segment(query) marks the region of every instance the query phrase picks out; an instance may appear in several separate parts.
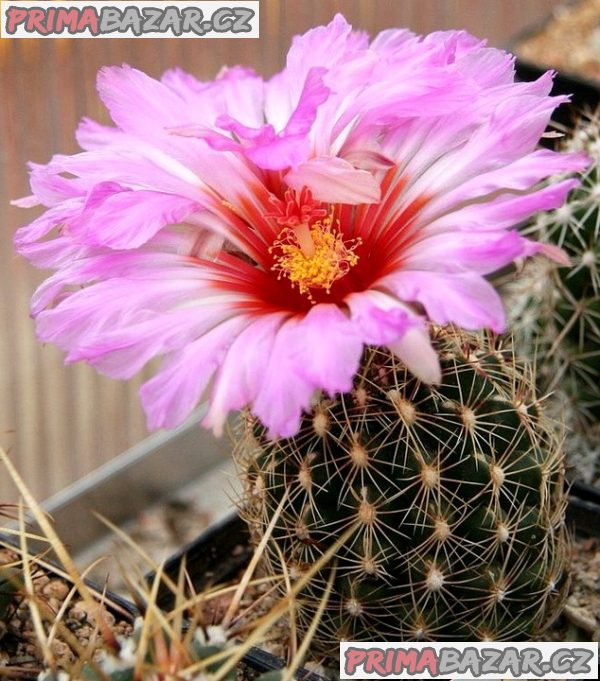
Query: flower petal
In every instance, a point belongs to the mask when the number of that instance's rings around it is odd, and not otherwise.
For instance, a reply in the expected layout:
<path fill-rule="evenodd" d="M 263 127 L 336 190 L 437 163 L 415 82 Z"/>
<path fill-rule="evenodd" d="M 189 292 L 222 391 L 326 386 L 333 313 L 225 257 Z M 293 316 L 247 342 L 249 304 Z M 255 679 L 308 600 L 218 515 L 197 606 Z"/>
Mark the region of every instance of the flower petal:
<path fill-rule="evenodd" d="M 322 389 L 332 396 L 338 393 L 348 392 L 352 387 L 352 381 L 358 367 L 363 347 L 362 337 L 356 327 L 337 305 L 329 304 L 319 304 L 311 309 L 298 324 L 294 338 L 295 343 L 291 350 L 299 374 L 313 385 L 315 389 Z M 321 338 L 322 342 L 309 344 L 305 341 L 309 338 Z"/>
<path fill-rule="evenodd" d="M 235 338 L 250 321 L 246 316 L 238 316 L 224 322 L 167 359 L 156 376 L 144 383 L 140 391 L 141 402 L 147 415 L 149 429 L 173 428 L 181 424 L 198 405 L 206 391 L 226 352 Z"/>
<path fill-rule="evenodd" d="M 426 270 L 435 267 L 437 271 L 452 272 L 470 271 L 485 274 L 495 271 L 521 257 L 529 254 L 530 246 L 528 240 L 516 232 L 496 231 L 490 230 L 482 233 L 462 231 L 442 233 L 419 241 L 405 251 L 403 255 L 403 266 L 410 270 Z"/>
<path fill-rule="evenodd" d="M 179 196 L 144 190 L 133 191 L 125 189 L 114 183 L 100 183 L 94 187 L 87 200 L 85 208 L 80 215 L 68 222 L 68 229 L 77 241 L 90 245 L 105 246 L 116 249 L 130 249 L 139 247 L 150 239 L 165 226 L 179 223 L 197 208 L 195 203 Z"/>
<path fill-rule="evenodd" d="M 256 318 L 238 335 L 229 348 L 215 377 L 213 388 L 210 395 L 209 408 L 202 424 L 212 429 L 217 437 L 221 434 L 226 418 L 231 411 L 238 410 L 253 403 L 260 391 L 263 378 L 267 369 L 275 337 L 287 315 L 283 313 L 273 313 Z"/>
<path fill-rule="evenodd" d="M 467 329 L 489 328 L 500 333 L 505 329 L 505 314 L 501 300 L 493 286 L 482 277 L 473 272 L 457 273 L 425 272 L 420 271 L 401 271 L 382 279 L 379 283 L 383 288 L 387 288 L 394 292 L 402 301 L 422 303 L 429 318 L 439 324 L 455 323 Z"/>
<path fill-rule="evenodd" d="M 396 341 L 410 328 L 421 323 L 421 321 L 414 312 L 396 298 L 380 291 L 372 290 L 363 292 L 351 294 L 347 296 L 345 301 L 351 311 L 352 320 L 364 343 L 372 345 L 388 345 Z"/>
<path fill-rule="evenodd" d="M 309 187 L 315 200 L 333 203 L 358 204 L 363 203 L 376 203 L 380 200 L 381 192 L 379 183 L 370 172 L 354 168 L 351 164 L 340 158 L 328 157 L 321 157 L 312 159 L 299 165 L 296 169 L 290 170 L 285 176 L 286 184 L 300 193 L 303 187 Z"/>
<path fill-rule="evenodd" d="M 417 378 L 427 384 L 438 384 L 442 381 L 440 361 L 438 354 L 432 346 L 429 334 L 425 328 L 413 327 L 406 331 L 402 337 L 393 343 L 388 345 L 389 349 L 403 361 L 411 373 Z"/>
<path fill-rule="evenodd" d="M 495 231 L 508 228 L 518 224 L 538 211 L 546 211 L 560 207 L 564 202 L 569 192 L 575 187 L 579 185 L 579 179 L 569 179 L 548 186 L 533 192 L 525 194 L 509 194 L 496 197 L 486 202 L 471 203 L 430 222 L 421 232 L 428 235 L 450 231 L 458 232 L 457 236 L 465 237 L 470 232 L 489 230 Z"/>
<path fill-rule="evenodd" d="M 290 352 L 291 347 L 298 344 L 295 338 L 299 319 L 291 318 L 285 322 L 277 332 L 272 346 L 268 363 L 262 377 L 261 385 L 253 405 L 251 407 L 252 411 L 268 429 L 268 437 L 291 437 L 298 431 L 302 412 L 308 410 L 315 388 L 311 381 L 302 378 L 293 357 Z"/>

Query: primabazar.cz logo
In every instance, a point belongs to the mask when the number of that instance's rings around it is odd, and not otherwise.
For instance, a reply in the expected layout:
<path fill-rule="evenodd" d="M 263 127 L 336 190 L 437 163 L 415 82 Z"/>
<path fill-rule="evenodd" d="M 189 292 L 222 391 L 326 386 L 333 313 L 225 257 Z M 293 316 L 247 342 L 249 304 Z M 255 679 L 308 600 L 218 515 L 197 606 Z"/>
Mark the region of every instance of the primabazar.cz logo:
<path fill-rule="evenodd" d="M 155 1 L 75 0 L 6 0 L 1 2 L 1 38 L 56 38 L 60 37 L 83 38 L 201 38 L 259 38 L 259 0 L 249 0 L 229 5 L 221 0 L 183 0 L 172 2 Z"/>

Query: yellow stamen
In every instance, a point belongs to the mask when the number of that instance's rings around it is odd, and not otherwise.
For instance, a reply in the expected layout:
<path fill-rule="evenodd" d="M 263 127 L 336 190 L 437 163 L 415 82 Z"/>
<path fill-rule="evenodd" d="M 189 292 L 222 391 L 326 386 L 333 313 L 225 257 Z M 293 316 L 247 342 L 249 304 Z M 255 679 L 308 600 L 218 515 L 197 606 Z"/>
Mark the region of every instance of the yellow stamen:
<path fill-rule="evenodd" d="M 288 277 L 293 286 L 297 286 L 300 292 L 306 295 L 314 303 L 310 289 L 319 287 L 329 293 L 333 283 L 345 275 L 358 262 L 359 256 L 354 252 L 361 242 L 360 238 L 345 242 L 339 230 L 333 227 L 333 213 L 331 215 L 310 225 L 306 222 L 284 229 L 269 251 L 279 250 L 280 254 L 276 256 L 272 269 L 278 272 L 278 278 Z"/>

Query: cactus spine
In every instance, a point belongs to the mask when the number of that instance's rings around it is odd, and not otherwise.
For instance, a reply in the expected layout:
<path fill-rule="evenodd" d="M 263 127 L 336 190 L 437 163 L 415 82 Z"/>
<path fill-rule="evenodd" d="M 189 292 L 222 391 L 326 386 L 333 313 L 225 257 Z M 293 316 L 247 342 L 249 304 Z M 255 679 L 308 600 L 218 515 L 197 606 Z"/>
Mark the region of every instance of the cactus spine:
<path fill-rule="evenodd" d="M 268 544 L 270 570 L 280 575 L 282 557 L 291 575 L 299 575 L 351 528 L 349 540 L 336 551 L 334 587 L 320 626 L 318 648 L 335 654 L 338 640 L 474 640 L 519 640 L 538 635 L 557 611 L 568 584 L 568 553 L 565 527 L 562 454 L 553 429 L 540 410 L 530 373 L 516 364 L 509 342 L 441 327 L 434 332 L 443 367 L 443 383 L 435 387 L 420 384 L 390 352 L 375 347 L 366 351 L 352 393 L 319 401 L 295 438 L 269 442 L 260 423 L 247 415 L 237 453 L 245 474 L 247 498 L 244 506 L 249 524 L 258 538 L 281 505 L 282 509 Z M 330 573 L 322 571 L 302 595 L 299 622 L 308 626 L 325 591 Z"/>
<path fill-rule="evenodd" d="M 537 239 L 560 246 L 571 259 L 571 267 L 560 267 L 547 261 L 535 260 L 528 264 L 518 279 L 507 287 L 508 307 L 519 352 L 526 356 L 538 355 L 538 383 L 540 392 L 550 393 L 548 410 L 565 420 L 568 430 L 566 448 L 569 462 L 575 466 L 578 476 L 590 481 L 600 473 L 600 265 L 600 111 L 582 119 L 564 145 L 567 150 L 587 152 L 594 162 L 583 175 L 581 186 L 571 192 L 564 206 L 552 212 L 540 215 L 528 231 L 534 232 Z"/>

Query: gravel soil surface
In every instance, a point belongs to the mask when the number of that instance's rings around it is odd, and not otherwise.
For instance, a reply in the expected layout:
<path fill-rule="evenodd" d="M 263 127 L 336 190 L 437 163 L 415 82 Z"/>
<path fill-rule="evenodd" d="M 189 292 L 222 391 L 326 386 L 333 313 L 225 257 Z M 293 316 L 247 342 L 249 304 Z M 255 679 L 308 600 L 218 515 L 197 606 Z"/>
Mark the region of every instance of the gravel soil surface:
<path fill-rule="evenodd" d="M 517 42 L 513 47 L 513 51 L 524 60 L 544 66 L 549 67 L 596 82 L 600 85 L 600 0 L 581 0 L 575 3 L 566 3 L 557 7 L 549 21 L 538 31 Z"/>

